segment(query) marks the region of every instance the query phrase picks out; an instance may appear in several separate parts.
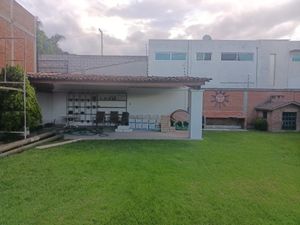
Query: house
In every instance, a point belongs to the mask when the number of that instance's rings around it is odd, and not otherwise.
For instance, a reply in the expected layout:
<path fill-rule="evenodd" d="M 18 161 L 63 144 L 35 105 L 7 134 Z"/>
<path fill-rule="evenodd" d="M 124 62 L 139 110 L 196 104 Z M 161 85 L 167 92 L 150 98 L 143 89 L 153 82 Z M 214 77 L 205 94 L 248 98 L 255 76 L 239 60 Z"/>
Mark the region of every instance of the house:
<path fill-rule="evenodd" d="M 41 107 L 44 123 L 54 122 L 56 124 L 64 124 L 68 123 L 69 118 L 74 118 L 73 125 L 78 126 L 96 126 L 97 112 L 103 112 L 109 121 L 111 116 L 111 112 L 116 112 L 120 117 L 123 112 L 128 112 L 132 121 L 129 121 L 132 128 L 148 130 L 156 130 L 156 125 L 170 123 L 170 119 L 169 115 L 173 112 L 179 109 L 183 109 L 189 112 L 189 139 L 202 139 L 202 116 L 202 104 L 203 92 L 201 87 L 211 79 L 206 78 L 182 76 L 173 77 L 145 76 L 112 76 L 77 74 L 47 73 L 42 72 L 40 73 L 28 73 L 28 77 L 36 89 L 39 103 Z M 166 122 L 162 118 L 169 118 Z"/>
<path fill-rule="evenodd" d="M 268 124 L 268 131 L 280 131 L 284 130 L 293 131 L 300 131 L 300 102 L 292 101 L 286 101 L 282 95 L 276 95 L 271 97 L 269 100 L 264 103 L 259 105 L 255 108 L 257 112 L 259 117 L 267 120 Z"/>

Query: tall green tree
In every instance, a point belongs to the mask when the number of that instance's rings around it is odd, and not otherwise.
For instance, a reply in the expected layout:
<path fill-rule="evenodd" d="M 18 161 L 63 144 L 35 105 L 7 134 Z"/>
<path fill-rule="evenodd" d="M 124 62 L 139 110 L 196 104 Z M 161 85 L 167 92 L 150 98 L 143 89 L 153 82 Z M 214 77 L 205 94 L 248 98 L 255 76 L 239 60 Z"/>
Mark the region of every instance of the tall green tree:
<path fill-rule="evenodd" d="M 66 39 L 65 38 L 63 35 L 57 34 L 54 35 L 49 38 L 46 34 L 42 29 L 42 25 L 41 21 L 38 21 L 37 26 L 37 44 L 38 54 L 68 54 L 68 52 L 63 51 L 59 46 L 59 42 L 60 42 Z"/>
<path fill-rule="evenodd" d="M 0 89 L 0 130 L 9 131 L 18 131 L 23 129 L 24 119 L 23 112 L 24 108 L 23 99 L 23 92 L 19 91 L 9 90 L 4 90 Z M 30 84 L 30 83 L 26 76 L 26 104 L 27 122 L 27 126 L 31 129 L 37 127 L 41 122 L 41 114 L 34 88 Z M 17 66 L 16 67 L 10 66 L 6 66 L 6 75 L 7 81 L 16 81 L 18 82 L 23 81 L 24 73 L 21 67 Z M 1 70 L 0 76 L 0 80 L 4 80 L 4 69 Z M 22 88 L 22 84 L 17 84 L 12 87 L 23 89 Z"/>

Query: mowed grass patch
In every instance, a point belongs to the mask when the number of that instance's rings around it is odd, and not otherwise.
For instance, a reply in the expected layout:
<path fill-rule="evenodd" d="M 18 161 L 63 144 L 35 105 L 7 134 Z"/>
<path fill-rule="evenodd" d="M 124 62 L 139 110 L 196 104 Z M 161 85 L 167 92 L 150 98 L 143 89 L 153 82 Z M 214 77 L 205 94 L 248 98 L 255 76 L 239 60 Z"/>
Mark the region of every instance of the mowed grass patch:
<path fill-rule="evenodd" d="M 123 224 L 176 224 L 180 225 L 191 224 L 229 225 L 274 224 L 300 224 L 300 133 L 231 132 L 206 132 L 202 141 L 85 141 L 44 150 L 32 150 L 0 160 L 0 224 L 14 225 L 31 224 L 41 225 Z"/>

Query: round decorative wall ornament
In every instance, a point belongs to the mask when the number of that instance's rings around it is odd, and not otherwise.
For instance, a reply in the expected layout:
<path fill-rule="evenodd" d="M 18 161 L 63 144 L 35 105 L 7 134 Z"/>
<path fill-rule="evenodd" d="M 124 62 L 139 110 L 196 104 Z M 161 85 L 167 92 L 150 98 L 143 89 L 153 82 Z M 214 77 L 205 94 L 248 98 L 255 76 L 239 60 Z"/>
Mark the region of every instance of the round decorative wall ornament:
<path fill-rule="evenodd" d="M 213 96 L 212 94 L 212 101 L 210 102 L 215 103 L 215 106 L 221 108 L 223 106 L 224 108 L 229 101 L 229 95 L 228 95 L 223 91 L 218 90 L 218 92 L 217 90 Z"/>
<path fill-rule="evenodd" d="M 225 97 L 223 93 L 217 93 L 215 97 L 217 103 L 223 103 L 225 101 Z"/>

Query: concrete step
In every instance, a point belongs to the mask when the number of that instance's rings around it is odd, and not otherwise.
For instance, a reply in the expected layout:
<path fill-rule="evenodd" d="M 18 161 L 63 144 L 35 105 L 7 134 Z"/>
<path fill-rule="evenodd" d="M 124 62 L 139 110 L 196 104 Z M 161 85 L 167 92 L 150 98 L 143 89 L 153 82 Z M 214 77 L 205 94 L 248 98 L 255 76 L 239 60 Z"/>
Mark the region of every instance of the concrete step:
<path fill-rule="evenodd" d="M 115 129 L 115 132 L 131 132 L 134 131 L 130 128 L 129 124 L 128 126 L 120 125 L 116 128 L 118 129 Z"/>
<path fill-rule="evenodd" d="M 125 129 L 127 130 L 123 129 L 116 129 L 115 132 L 132 132 L 134 130 L 130 129 Z"/>
<path fill-rule="evenodd" d="M 238 125 L 207 125 L 206 124 L 205 129 L 242 129 L 242 127 Z"/>

